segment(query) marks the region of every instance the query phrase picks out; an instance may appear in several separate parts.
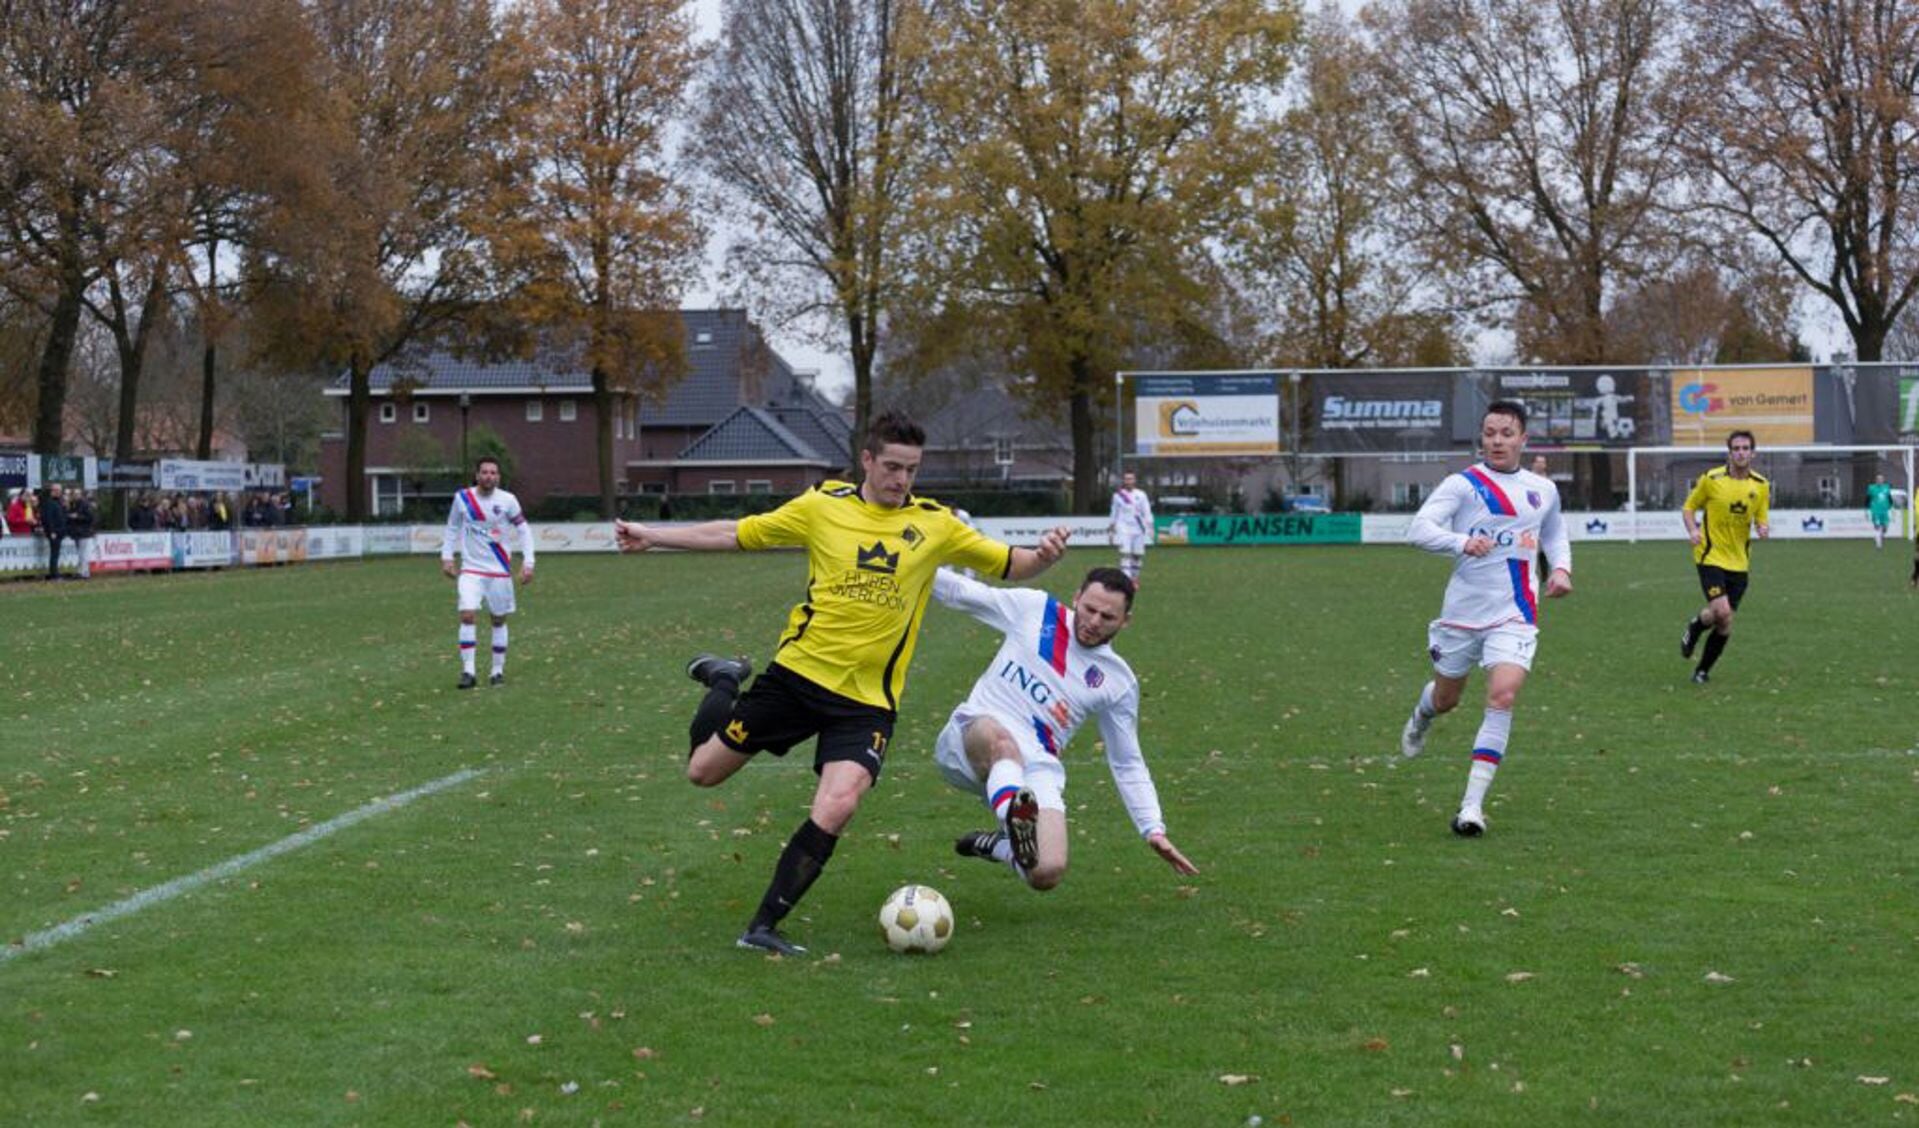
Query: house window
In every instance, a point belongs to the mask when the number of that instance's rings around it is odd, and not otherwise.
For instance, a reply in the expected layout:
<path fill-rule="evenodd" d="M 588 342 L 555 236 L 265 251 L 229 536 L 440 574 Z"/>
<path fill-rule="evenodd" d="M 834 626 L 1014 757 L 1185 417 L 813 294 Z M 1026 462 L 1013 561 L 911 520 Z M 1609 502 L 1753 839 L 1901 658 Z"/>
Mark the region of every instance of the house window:
<path fill-rule="evenodd" d="M 412 408 L 412 417 L 414 423 L 429 423 L 430 416 L 429 403 L 416 401 Z"/>
<path fill-rule="evenodd" d="M 709 330 L 696 330 L 694 341 L 695 347 L 710 347 L 713 342 L 713 333 Z"/>
<path fill-rule="evenodd" d="M 576 401 L 569 399 L 562 399 L 559 404 L 558 419 L 562 422 L 574 422 L 577 418 L 577 408 Z"/>
<path fill-rule="evenodd" d="M 532 423 L 542 422 L 543 416 L 543 401 L 536 399 L 526 401 L 525 416 L 526 421 Z"/>
<path fill-rule="evenodd" d="M 666 482 L 643 482 L 640 486 L 640 493 L 644 495 L 663 495 L 667 493 Z"/>
<path fill-rule="evenodd" d="M 382 424 L 390 424 L 397 421 L 397 405 L 391 402 L 384 402 L 380 405 L 379 420 Z"/>
<path fill-rule="evenodd" d="M 396 516 L 401 512 L 403 503 L 403 483 L 399 475 L 383 474 L 369 475 L 373 513 L 376 516 Z"/>
<path fill-rule="evenodd" d="M 709 495 L 729 495 L 737 493 L 735 481 L 730 479 L 719 479 L 709 481 L 708 486 Z"/>
<path fill-rule="evenodd" d="M 747 493 L 770 494 L 772 490 L 772 482 L 768 479 L 746 479 L 745 486 Z"/>
<path fill-rule="evenodd" d="M 994 440 L 994 460 L 997 465 L 1006 466 L 1013 464 L 1014 460 L 1014 444 L 1011 438 L 999 438 Z"/>
<path fill-rule="evenodd" d="M 1392 486 L 1392 503 L 1397 508 L 1407 508 L 1419 505 L 1421 501 L 1422 488 L 1419 482 L 1395 482 Z"/>

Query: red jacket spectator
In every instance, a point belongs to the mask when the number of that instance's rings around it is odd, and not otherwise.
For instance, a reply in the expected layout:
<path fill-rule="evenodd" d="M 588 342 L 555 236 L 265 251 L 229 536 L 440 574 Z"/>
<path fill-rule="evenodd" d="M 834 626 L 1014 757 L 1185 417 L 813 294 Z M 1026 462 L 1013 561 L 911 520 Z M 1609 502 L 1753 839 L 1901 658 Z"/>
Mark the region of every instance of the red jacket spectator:
<path fill-rule="evenodd" d="M 30 535 L 33 531 L 34 518 L 28 499 L 27 491 L 19 490 L 7 506 L 5 512 L 5 519 L 9 532 L 16 535 Z"/>

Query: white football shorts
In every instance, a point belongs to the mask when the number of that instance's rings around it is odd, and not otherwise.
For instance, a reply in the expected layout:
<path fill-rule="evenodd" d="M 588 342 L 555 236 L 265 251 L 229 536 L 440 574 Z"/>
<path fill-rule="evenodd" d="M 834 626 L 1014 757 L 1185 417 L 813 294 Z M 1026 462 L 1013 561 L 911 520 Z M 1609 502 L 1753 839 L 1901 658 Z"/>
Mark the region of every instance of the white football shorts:
<path fill-rule="evenodd" d="M 500 616 L 512 614 L 516 610 L 514 584 L 512 577 L 495 577 L 462 572 L 458 577 L 458 610 L 463 612 L 480 610 L 483 603 L 490 614 Z"/>
<path fill-rule="evenodd" d="M 1537 644 L 1537 627 L 1519 622 L 1511 622 L 1477 630 L 1454 626 L 1435 621 L 1429 625 L 1429 654 L 1436 672 L 1451 679 L 1467 676 L 1475 663 L 1487 670 L 1498 664 L 1513 664 L 1530 671 Z"/>
<path fill-rule="evenodd" d="M 1115 546 L 1119 555 L 1130 556 L 1139 556 L 1143 554 L 1147 545 L 1146 538 L 1142 535 L 1132 536 L 1120 535 L 1115 538 Z"/>
<path fill-rule="evenodd" d="M 985 782 L 975 771 L 965 755 L 963 727 L 974 718 L 955 712 L 935 740 L 935 761 L 942 777 L 952 786 L 986 801 Z M 1021 740 L 1013 726 L 1001 719 L 1019 744 L 1025 767 L 1026 787 L 1033 792 L 1040 808 L 1065 812 L 1063 794 L 1066 773 L 1059 761 Z"/>

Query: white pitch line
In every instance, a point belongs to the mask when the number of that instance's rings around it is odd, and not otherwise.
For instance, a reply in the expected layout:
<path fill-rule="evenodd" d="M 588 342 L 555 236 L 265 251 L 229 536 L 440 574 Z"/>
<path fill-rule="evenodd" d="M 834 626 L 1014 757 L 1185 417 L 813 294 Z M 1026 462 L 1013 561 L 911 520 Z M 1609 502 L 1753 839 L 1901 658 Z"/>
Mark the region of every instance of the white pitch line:
<path fill-rule="evenodd" d="M 43 950 L 75 937 L 99 925 L 123 918 L 307 845 L 367 819 L 460 784 L 484 774 L 485 769 L 466 769 L 404 792 L 384 797 L 283 839 L 198 872 L 145 890 L 99 910 L 26 937 L 22 940 L 0 949 L 0 966 L 21 955 Z"/>

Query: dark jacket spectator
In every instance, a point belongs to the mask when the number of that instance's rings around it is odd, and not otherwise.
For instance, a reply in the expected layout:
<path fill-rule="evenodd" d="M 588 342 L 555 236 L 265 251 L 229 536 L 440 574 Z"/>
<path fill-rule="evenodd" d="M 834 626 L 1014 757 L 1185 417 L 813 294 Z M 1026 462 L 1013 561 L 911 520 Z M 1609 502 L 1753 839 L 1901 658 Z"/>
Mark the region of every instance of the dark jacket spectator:
<path fill-rule="evenodd" d="M 39 509 L 39 523 L 41 532 L 47 538 L 49 562 L 48 579 L 57 579 L 59 575 L 59 559 L 62 547 L 68 535 L 68 515 L 62 495 L 63 487 L 57 483 L 47 488 Z"/>
<path fill-rule="evenodd" d="M 75 540 L 92 538 L 96 532 L 97 515 L 93 502 L 83 493 L 76 493 L 67 512 L 67 535 Z"/>
<path fill-rule="evenodd" d="M 156 527 L 156 519 L 152 498 L 143 494 L 135 503 L 129 514 L 128 528 L 133 531 L 153 531 Z"/>

